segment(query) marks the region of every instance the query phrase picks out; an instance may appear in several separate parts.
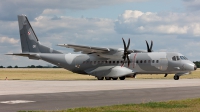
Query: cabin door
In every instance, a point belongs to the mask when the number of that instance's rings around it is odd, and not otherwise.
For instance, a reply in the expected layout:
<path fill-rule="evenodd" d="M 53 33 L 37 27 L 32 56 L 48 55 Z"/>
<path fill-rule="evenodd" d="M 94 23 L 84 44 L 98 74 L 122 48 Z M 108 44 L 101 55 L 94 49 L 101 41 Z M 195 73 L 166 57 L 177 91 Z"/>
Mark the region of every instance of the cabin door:
<path fill-rule="evenodd" d="M 161 58 L 160 61 L 160 70 L 164 71 L 167 70 L 168 66 L 168 62 L 167 58 Z"/>

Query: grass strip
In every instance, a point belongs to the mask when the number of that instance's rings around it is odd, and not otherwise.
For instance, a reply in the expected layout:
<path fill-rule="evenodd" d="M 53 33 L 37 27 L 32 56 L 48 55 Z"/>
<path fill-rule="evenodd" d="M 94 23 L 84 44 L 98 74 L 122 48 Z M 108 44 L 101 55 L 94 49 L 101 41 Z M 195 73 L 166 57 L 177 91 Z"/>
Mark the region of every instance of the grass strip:
<path fill-rule="evenodd" d="M 21 69 L 23 68 L 14 69 L 16 68 L 7 69 L 9 68 L 4 68 L 0 69 L 0 80 L 5 80 L 7 76 L 8 81 L 9 80 L 95 80 L 97 79 L 93 76 L 79 74 L 73 73 L 67 70 L 60 68 L 54 68 L 56 69 L 50 68 L 41 68 L 43 69 L 35 68 L 36 69 L 27 68 Z M 164 74 L 143 74 L 139 74 L 135 77 L 137 77 L 137 79 L 173 79 L 174 74 L 170 74 L 166 77 L 164 77 Z M 199 79 L 200 77 L 200 69 L 198 69 L 190 74 L 179 77 L 182 79 Z M 134 78 L 128 78 L 125 80 L 134 80 Z"/>
<path fill-rule="evenodd" d="M 131 104 L 115 105 L 111 106 L 95 107 L 89 107 L 75 108 L 63 110 L 49 111 L 46 110 L 42 111 L 18 111 L 21 112 L 200 112 L 200 98 L 195 98 L 197 99 L 178 100 L 176 101 L 158 102 L 152 102 L 137 104 Z"/>

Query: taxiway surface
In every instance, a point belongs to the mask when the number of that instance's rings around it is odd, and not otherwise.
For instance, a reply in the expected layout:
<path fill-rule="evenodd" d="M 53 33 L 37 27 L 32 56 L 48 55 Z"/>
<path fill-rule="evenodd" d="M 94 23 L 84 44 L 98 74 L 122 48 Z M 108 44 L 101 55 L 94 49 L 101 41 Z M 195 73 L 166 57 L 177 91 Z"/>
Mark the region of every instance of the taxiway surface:
<path fill-rule="evenodd" d="M 8 81 L 0 81 L 0 112 L 8 112 L 23 110 L 60 110 L 69 108 L 80 107 L 87 107 L 100 106 L 120 104 L 135 103 L 139 103 L 153 101 L 158 101 L 175 100 L 191 98 L 200 98 L 200 79 L 182 79 L 177 81 L 173 80 L 153 79 L 152 80 L 146 79 L 135 79 L 137 80 L 113 81 L 96 81 L 98 80 L 92 81 Z"/>

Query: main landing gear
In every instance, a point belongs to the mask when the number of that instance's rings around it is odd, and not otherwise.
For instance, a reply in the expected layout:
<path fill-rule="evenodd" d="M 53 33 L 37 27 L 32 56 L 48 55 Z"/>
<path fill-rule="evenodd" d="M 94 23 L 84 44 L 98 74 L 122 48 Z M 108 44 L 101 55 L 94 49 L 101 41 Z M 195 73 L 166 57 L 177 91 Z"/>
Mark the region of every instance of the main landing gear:
<path fill-rule="evenodd" d="M 111 77 L 105 77 L 106 80 L 111 80 Z"/>
<path fill-rule="evenodd" d="M 98 80 L 104 80 L 104 77 L 97 77 Z"/>
<path fill-rule="evenodd" d="M 105 80 L 112 80 L 110 79 L 114 80 L 118 80 L 118 78 L 121 80 L 125 80 L 126 77 L 124 76 L 122 77 L 105 77 Z M 104 80 L 104 77 L 97 77 L 98 80 Z"/>

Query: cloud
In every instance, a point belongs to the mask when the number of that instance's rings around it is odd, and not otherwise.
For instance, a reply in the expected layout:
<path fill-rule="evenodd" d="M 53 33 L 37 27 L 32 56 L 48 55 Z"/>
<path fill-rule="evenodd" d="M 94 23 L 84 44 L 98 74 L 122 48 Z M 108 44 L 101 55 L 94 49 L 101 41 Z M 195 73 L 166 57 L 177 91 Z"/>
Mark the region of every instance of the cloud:
<path fill-rule="evenodd" d="M 13 38 L 5 37 L 0 37 L 0 43 L 4 43 L 15 44 L 19 42 L 19 40 Z"/>
<path fill-rule="evenodd" d="M 118 19 L 115 23 L 115 29 L 118 33 L 125 34 L 151 34 L 178 35 L 187 35 L 200 36 L 200 21 L 199 23 L 200 17 L 192 14 L 182 13 L 175 13 L 171 12 L 159 13 L 147 12 L 143 12 L 135 10 L 126 10 L 123 14 L 119 15 Z"/>
<path fill-rule="evenodd" d="M 0 4 L 0 18 L 1 20 L 10 21 L 16 20 L 16 15 L 23 14 L 27 15 L 31 20 L 40 15 L 43 13 L 44 14 L 56 14 L 57 16 L 56 12 L 62 13 L 63 15 L 64 11 L 65 10 L 82 10 L 98 8 L 102 6 L 105 6 L 118 4 L 128 2 L 135 2 L 148 1 L 146 0 L 108 0 L 104 1 L 94 0 L 56 0 L 36 0 L 32 1 L 18 0 L 12 1 L 14 0 L 7 0 L 5 1 L 1 1 Z"/>
<path fill-rule="evenodd" d="M 53 42 L 59 42 L 61 39 L 63 44 L 63 42 L 69 42 L 69 40 L 72 42 L 78 40 L 82 40 L 82 42 L 87 42 L 99 39 L 101 40 L 108 39 L 108 35 L 109 36 L 116 32 L 112 29 L 114 28 L 114 21 L 110 19 L 98 18 L 75 18 L 64 16 L 56 17 L 60 19 L 52 19 L 52 17 L 44 16 L 40 16 L 34 19 L 36 20 L 30 22 L 35 30 L 36 33 L 38 37 L 47 37 L 45 38 L 40 38 L 46 40 L 47 38 L 49 39 L 51 38 L 56 40 Z M 98 37 L 103 36 L 100 38 Z"/>
<path fill-rule="evenodd" d="M 44 9 L 41 15 L 59 15 L 64 13 L 64 10 L 54 9 Z"/>
<path fill-rule="evenodd" d="M 194 12 L 192 11 L 200 11 L 200 1 L 198 0 L 183 0 L 183 3 L 186 8 L 186 10 Z"/>

